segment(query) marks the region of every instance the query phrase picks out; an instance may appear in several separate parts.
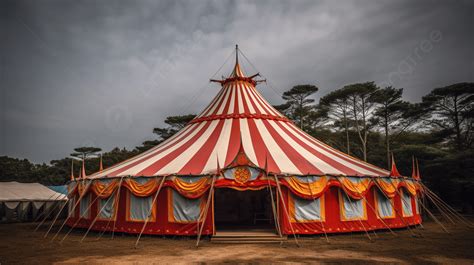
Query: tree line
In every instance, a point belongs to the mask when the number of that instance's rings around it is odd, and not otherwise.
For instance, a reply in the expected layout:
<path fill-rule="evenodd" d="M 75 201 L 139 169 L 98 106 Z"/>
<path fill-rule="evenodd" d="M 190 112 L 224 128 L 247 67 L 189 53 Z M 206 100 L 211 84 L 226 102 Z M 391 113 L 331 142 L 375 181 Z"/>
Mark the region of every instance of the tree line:
<path fill-rule="evenodd" d="M 403 88 L 379 87 L 374 81 L 347 85 L 320 97 L 319 101 L 315 100 L 320 88 L 314 85 L 297 85 L 282 94 L 283 104 L 273 106 L 284 114 L 306 132 L 324 142 L 344 152 L 381 167 L 390 168 L 390 154 L 394 153 L 398 167 L 403 175 L 410 176 L 412 156 L 419 158 L 423 181 L 449 201 L 468 207 L 474 204 L 472 193 L 474 189 L 474 152 L 473 147 L 474 127 L 474 83 L 459 83 L 434 89 L 422 98 L 421 102 L 414 103 L 403 100 Z M 36 181 L 46 184 L 62 184 L 68 181 L 70 176 L 71 160 L 74 165 L 76 177 L 79 173 L 82 162 L 68 158 L 53 160 L 48 164 L 35 165 L 26 160 L 4 157 L 0 157 L 0 176 L 2 181 L 15 180 L 26 182 Z M 102 153 L 104 167 L 107 167 L 147 150 L 168 138 L 181 129 L 197 115 L 191 114 L 179 116 L 170 116 L 165 119 L 166 126 L 152 129 L 157 139 L 145 142 L 131 150 L 115 148 L 111 151 Z M 86 173 L 91 174 L 99 169 L 99 159 L 93 155 L 86 163 Z M 81 158 L 89 156 L 76 150 L 72 155 Z"/>

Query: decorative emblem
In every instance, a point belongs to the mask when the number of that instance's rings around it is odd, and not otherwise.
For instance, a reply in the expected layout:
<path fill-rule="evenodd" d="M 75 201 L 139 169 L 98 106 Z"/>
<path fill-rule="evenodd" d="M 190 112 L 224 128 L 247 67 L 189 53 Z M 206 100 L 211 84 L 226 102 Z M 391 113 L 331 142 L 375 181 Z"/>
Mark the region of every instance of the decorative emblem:
<path fill-rule="evenodd" d="M 234 177 L 237 182 L 241 184 L 242 184 L 246 182 L 250 179 L 251 175 L 251 174 L 250 170 L 246 167 L 237 167 L 234 173 Z"/>

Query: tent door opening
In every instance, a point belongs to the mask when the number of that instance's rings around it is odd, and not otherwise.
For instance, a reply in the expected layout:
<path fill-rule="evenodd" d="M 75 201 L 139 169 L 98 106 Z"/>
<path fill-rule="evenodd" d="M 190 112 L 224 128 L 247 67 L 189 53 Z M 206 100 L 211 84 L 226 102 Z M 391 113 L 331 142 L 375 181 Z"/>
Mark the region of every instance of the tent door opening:
<path fill-rule="evenodd" d="M 215 190 L 214 199 L 214 219 L 216 231 L 229 230 L 267 230 L 276 231 L 275 228 L 270 191 L 268 188 L 255 191 L 240 191 L 229 188 L 219 188 Z M 275 190 L 273 189 L 273 194 L 275 197 Z"/>

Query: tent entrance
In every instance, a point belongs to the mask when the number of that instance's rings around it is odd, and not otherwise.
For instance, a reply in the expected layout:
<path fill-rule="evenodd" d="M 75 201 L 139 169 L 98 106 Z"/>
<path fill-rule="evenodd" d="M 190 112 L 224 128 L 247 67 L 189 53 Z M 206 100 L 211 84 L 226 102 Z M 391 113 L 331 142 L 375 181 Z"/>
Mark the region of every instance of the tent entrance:
<path fill-rule="evenodd" d="M 267 230 L 274 231 L 275 229 L 270 190 L 267 188 L 255 191 L 240 191 L 229 188 L 220 188 L 215 189 L 214 200 L 214 218 L 216 231 L 234 230 Z M 275 197 L 275 190 L 273 189 L 273 194 Z"/>

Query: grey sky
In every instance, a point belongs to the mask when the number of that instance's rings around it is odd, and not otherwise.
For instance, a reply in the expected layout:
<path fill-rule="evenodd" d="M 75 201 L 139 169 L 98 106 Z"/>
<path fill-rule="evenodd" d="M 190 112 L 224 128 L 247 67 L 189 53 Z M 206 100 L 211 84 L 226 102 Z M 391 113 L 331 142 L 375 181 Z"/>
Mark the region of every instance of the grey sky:
<path fill-rule="evenodd" d="M 116 146 L 131 148 L 148 139 L 153 139 L 152 128 L 163 125 L 163 119 L 169 115 L 195 113 L 203 109 L 219 89 L 215 84 L 208 84 L 208 80 L 231 53 L 236 43 L 262 74 L 269 79 L 270 84 L 257 87 L 271 104 L 281 103 L 280 94 L 295 84 L 311 83 L 321 88 L 316 97 L 350 83 L 373 80 L 379 84 L 405 88 L 405 99 L 416 101 L 433 88 L 464 81 L 474 81 L 474 19 L 474 1 L 254 1 L 92 1 L 0 0 L 1 23 L 0 130 L 0 155 L 27 158 L 35 162 L 45 162 L 66 156 L 77 146 L 92 145 L 108 150 Z M 229 73 L 233 61 L 232 57 L 216 77 Z M 244 70 L 248 73 L 255 72 L 250 64 L 243 60 Z"/>

